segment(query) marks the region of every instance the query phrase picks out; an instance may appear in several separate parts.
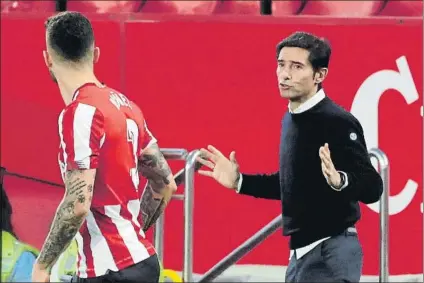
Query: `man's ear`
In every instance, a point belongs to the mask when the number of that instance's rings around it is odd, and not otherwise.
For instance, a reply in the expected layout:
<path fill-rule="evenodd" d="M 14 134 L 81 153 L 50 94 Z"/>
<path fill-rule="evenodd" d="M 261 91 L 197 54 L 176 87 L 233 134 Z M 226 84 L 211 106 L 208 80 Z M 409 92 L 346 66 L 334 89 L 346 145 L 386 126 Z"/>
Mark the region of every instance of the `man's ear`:
<path fill-rule="evenodd" d="M 98 62 L 99 61 L 100 53 L 100 49 L 99 47 L 95 47 L 94 49 L 93 62 L 94 64 Z"/>
<path fill-rule="evenodd" d="M 43 55 L 46 66 L 49 68 L 52 66 L 52 60 L 50 54 L 45 50 L 43 50 Z"/>
<path fill-rule="evenodd" d="M 328 74 L 328 68 L 320 68 L 319 70 L 315 72 L 314 79 L 314 80 L 316 84 L 322 83 L 327 76 Z"/>

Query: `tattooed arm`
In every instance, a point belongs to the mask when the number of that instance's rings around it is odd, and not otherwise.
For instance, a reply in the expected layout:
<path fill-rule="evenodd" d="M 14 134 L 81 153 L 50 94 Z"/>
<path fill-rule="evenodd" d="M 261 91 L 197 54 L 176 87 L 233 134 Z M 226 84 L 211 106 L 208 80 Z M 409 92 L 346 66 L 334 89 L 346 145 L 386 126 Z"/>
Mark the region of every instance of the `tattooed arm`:
<path fill-rule="evenodd" d="M 49 233 L 36 262 L 37 267 L 43 270 L 51 268 L 61 254 L 69 245 L 74 238 L 88 213 L 90 208 L 93 192 L 93 187 L 96 169 L 89 169 L 87 170 L 77 170 L 67 171 L 65 179 L 65 195 L 58 208 Z"/>
<path fill-rule="evenodd" d="M 143 152 L 139 159 L 138 165 L 138 169 L 142 176 L 149 180 L 141 198 L 141 211 L 143 218 L 143 230 L 146 231 L 153 225 L 165 209 L 177 187 L 170 169 L 166 161 L 157 144 L 154 143 L 143 151 Z"/>

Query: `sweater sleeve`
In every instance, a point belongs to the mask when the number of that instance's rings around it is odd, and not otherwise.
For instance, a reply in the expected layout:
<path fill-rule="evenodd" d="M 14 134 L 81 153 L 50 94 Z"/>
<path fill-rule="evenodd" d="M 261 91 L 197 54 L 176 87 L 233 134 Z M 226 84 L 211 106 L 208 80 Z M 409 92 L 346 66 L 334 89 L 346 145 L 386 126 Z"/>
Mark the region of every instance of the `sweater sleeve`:
<path fill-rule="evenodd" d="M 359 122 L 351 115 L 346 118 L 342 119 L 335 130 L 337 139 L 333 146 L 329 144 L 332 159 L 336 169 L 345 173 L 347 178 L 347 186 L 340 191 L 335 193 L 339 194 L 344 198 L 351 200 L 360 201 L 367 204 L 377 202 L 381 197 L 383 190 L 383 183 L 380 175 L 376 170 L 371 163 L 366 144 L 362 127 Z"/>
<path fill-rule="evenodd" d="M 246 174 L 242 174 L 240 178 L 241 178 L 237 191 L 241 194 L 248 195 L 258 198 L 270 199 L 277 200 L 281 200 L 281 195 L 279 179 L 279 172 L 270 175 L 258 174 L 252 175 Z"/>

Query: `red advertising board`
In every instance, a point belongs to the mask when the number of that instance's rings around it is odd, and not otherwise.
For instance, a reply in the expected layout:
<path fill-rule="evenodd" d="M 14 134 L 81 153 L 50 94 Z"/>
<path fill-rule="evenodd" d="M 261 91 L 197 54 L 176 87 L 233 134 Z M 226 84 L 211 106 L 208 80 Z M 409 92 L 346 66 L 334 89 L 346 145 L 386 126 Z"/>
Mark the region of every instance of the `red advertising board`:
<path fill-rule="evenodd" d="M 278 171 L 278 148 L 281 117 L 287 109 L 287 102 L 279 97 L 276 78 L 275 46 L 281 39 L 298 30 L 308 31 L 327 38 L 333 47 L 329 76 L 324 85 L 326 94 L 357 116 L 364 128 L 368 146 L 381 148 L 390 159 L 390 274 L 422 273 L 423 232 L 422 227 L 422 84 L 422 25 L 421 21 L 320 19 L 316 18 L 269 19 L 244 17 L 228 18 L 177 17 L 143 18 L 123 21 L 92 17 L 97 42 L 101 50 L 101 58 L 96 68 L 99 78 L 109 85 L 119 89 L 140 105 L 161 147 L 182 147 L 190 150 L 213 144 L 226 154 L 235 149 L 243 172 L 266 172 Z M 59 183 L 57 117 L 63 105 L 57 87 L 51 82 L 43 61 L 44 37 L 43 18 L 26 19 L 4 16 L 1 20 L 1 164 L 13 172 Z M 194 241 L 194 271 L 202 273 L 281 212 L 280 203 L 237 195 L 202 177 L 197 177 L 195 182 Z M 22 238 L 40 247 L 60 197 L 60 189 L 7 176 L 6 186 L 15 207 L 15 225 Z M 362 207 L 362 219 L 358 227 L 365 254 L 364 274 L 378 274 L 379 225 L 378 204 Z M 166 212 L 165 245 L 165 266 L 180 270 L 182 262 L 183 227 L 182 202 L 174 201 Z M 264 264 L 288 264 L 287 240 L 277 232 L 239 263 Z M 31 222 L 25 221 L 27 217 L 32 217 Z"/>

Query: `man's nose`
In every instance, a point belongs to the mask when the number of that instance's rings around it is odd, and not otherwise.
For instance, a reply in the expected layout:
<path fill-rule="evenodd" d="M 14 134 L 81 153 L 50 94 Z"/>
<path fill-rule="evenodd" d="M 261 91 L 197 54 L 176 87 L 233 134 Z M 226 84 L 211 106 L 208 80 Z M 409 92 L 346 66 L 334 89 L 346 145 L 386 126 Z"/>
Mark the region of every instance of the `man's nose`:
<path fill-rule="evenodd" d="M 284 81 L 289 80 L 291 76 L 290 77 L 289 71 L 288 73 L 285 69 L 281 69 L 281 71 L 280 69 L 277 75 L 278 75 L 278 79 L 281 81 Z"/>

